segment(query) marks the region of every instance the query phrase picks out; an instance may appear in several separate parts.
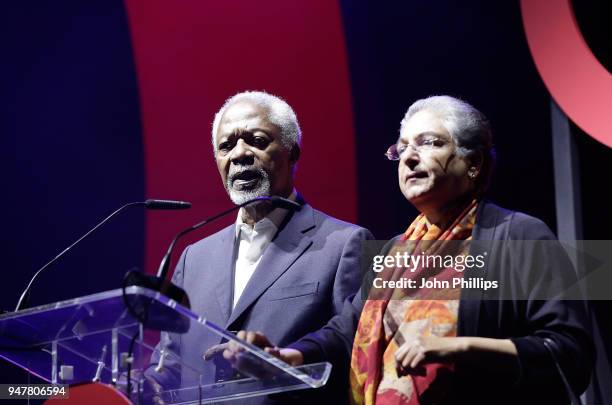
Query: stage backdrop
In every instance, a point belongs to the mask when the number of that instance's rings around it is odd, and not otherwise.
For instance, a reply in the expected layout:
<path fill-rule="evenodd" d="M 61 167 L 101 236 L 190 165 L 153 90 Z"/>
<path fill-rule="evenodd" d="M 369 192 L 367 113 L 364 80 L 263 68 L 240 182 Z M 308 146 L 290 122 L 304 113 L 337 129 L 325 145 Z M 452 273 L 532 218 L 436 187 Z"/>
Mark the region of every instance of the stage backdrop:
<path fill-rule="evenodd" d="M 32 291 L 31 304 L 40 304 L 119 287 L 124 272 L 134 267 L 153 272 L 172 236 L 182 228 L 231 205 L 217 176 L 210 143 L 210 127 L 214 113 L 226 98 L 239 91 L 250 89 L 266 90 L 284 97 L 296 110 L 304 133 L 303 155 L 298 168 L 298 188 L 312 205 L 340 218 L 369 227 L 381 240 L 402 232 L 416 214 L 398 191 L 395 163 L 387 162 L 382 153 L 397 139 L 399 123 L 407 107 L 416 99 L 435 94 L 449 94 L 464 98 L 487 114 L 493 125 L 499 160 L 490 196 L 501 205 L 538 216 L 556 228 L 550 131 L 550 96 L 534 64 L 523 29 L 519 2 L 463 1 L 396 2 L 392 5 L 356 0 L 279 1 L 131 0 L 69 1 L 54 2 L 13 2 L 1 4 L 0 125 L 0 165 L 5 192 L 1 200 L 3 277 L 0 305 L 10 311 L 33 272 L 111 211 L 126 202 L 154 198 L 183 199 L 194 202 L 192 211 L 146 213 L 136 208 L 121 215 L 42 276 Z M 609 202 L 600 192 L 611 159 L 610 149 L 573 127 L 580 160 L 585 238 L 609 239 Z M 600 28 L 606 23 L 597 1 L 583 1 L 575 8 L 577 21 L 591 50 L 609 74 L 610 60 Z M 229 218 L 189 239 L 201 238 L 234 220 Z M 13 370 L 0 380 L 15 382 L 21 376 Z"/>

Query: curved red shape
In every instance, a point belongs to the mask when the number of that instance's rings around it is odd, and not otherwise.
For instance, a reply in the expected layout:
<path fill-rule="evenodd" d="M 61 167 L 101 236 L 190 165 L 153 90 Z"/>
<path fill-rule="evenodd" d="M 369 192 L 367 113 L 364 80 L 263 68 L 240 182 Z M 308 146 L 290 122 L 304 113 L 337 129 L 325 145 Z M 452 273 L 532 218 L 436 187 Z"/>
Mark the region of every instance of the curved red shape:
<path fill-rule="evenodd" d="M 158 262 L 175 232 L 231 205 L 219 178 L 211 147 L 211 124 L 215 113 L 227 97 L 244 90 L 265 90 L 282 97 L 295 109 L 303 130 L 302 154 L 297 174 L 297 187 L 312 205 L 333 215 L 352 222 L 357 218 L 357 193 L 353 119 L 346 49 L 339 4 L 335 1 L 317 0 L 295 2 L 283 0 L 256 1 L 156 0 L 126 0 L 135 58 L 141 103 L 147 197 L 193 201 L 193 209 L 183 212 L 147 213 L 146 246 L 146 268 L 150 273 Z M 216 230 L 236 219 L 232 217 L 207 231 Z M 204 236 L 201 232 L 190 240 Z"/>
<path fill-rule="evenodd" d="M 93 405 L 131 405 L 132 403 L 125 395 L 115 388 L 109 385 L 100 383 L 87 383 L 70 386 L 69 389 L 69 394 L 68 398 L 45 400 L 44 405 L 80 405 L 84 404 Z"/>
<path fill-rule="evenodd" d="M 590 50 L 579 29 L 569 0 L 521 0 L 521 8 L 524 27 L 529 47 L 537 68 L 546 86 L 561 109 L 584 131 L 595 139 L 612 148 L 612 76 L 599 62 Z"/>

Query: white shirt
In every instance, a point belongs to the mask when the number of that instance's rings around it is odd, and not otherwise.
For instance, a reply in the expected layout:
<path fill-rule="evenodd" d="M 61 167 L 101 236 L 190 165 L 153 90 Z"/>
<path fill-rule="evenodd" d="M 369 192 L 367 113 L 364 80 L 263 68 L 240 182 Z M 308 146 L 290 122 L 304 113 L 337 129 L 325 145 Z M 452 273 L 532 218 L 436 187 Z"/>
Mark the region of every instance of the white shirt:
<path fill-rule="evenodd" d="M 238 213 L 236 224 L 236 242 L 235 247 L 237 251 L 235 264 L 234 279 L 233 308 L 236 305 L 245 288 L 262 258 L 263 254 L 265 250 L 277 233 L 278 229 L 288 212 L 288 209 L 277 208 L 272 211 L 264 218 L 252 227 L 242 221 L 243 208 L 241 208 Z M 295 201 L 296 197 L 295 189 L 288 199 Z"/>

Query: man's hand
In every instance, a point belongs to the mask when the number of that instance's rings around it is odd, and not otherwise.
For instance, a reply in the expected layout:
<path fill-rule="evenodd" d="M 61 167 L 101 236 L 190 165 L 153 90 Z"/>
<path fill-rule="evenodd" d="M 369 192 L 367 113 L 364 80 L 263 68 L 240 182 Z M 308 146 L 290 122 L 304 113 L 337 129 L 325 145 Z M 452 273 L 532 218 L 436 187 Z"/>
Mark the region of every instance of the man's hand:
<path fill-rule="evenodd" d="M 261 332 L 245 331 L 239 331 L 236 336 L 240 339 L 256 346 L 262 349 L 268 353 L 276 357 L 293 366 L 298 366 L 304 363 L 302 353 L 294 349 L 284 348 L 280 348 L 270 342 L 268 338 Z M 249 371 L 243 369 L 246 364 L 243 360 L 245 355 L 243 346 L 234 341 L 230 341 L 223 353 L 223 357 L 231 363 L 237 370 L 253 375 Z"/>

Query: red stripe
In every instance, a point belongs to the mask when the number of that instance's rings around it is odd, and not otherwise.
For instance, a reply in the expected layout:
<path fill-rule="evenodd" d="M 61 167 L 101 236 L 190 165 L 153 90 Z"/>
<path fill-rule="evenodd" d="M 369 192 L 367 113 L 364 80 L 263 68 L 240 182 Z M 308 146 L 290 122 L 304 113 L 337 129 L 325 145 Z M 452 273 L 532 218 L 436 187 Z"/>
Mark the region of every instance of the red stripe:
<path fill-rule="evenodd" d="M 612 76 L 596 59 L 581 34 L 573 12 L 570 0 L 549 0 L 545 1 L 521 0 L 521 7 L 523 22 L 528 44 L 536 66 L 546 86 L 554 99 L 564 112 L 584 131 L 595 139 L 611 148 L 612 146 Z"/>
<path fill-rule="evenodd" d="M 194 202 L 194 209 L 184 213 L 149 213 L 147 217 L 146 248 L 146 268 L 151 271 L 152 265 L 158 263 L 173 234 L 181 228 L 231 205 L 219 180 L 210 145 L 210 128 L 214 114 L 228 96 L 246 89 L 265 90 L 285 98 L 298 114 L 304 135 L 302 153 L 297 176 L 297 187 L 312 205 L 353 223 L 357 218 L 354 133 L 347 59 L 339 5 L 329 0 L 296 2 L 283 0 L 257 1 L 192 1 L 126 0 L 140 91 L 143 129 L 147 197 L 183 199 Z"/>

